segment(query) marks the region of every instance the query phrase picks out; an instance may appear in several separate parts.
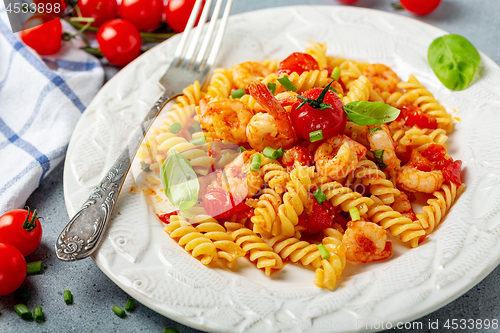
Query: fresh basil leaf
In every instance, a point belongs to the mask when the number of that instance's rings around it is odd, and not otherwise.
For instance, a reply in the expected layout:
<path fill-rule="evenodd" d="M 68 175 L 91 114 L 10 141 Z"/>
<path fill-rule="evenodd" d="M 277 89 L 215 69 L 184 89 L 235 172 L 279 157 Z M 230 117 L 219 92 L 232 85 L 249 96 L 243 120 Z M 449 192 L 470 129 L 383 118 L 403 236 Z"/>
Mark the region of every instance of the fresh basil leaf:
<path fill-rule="evenodd" d="M 369 128 L 369 131 L 370 135 L 373 135 L 376 131 L 381 130 L 383 129 L 380 127 L 376 127 L 374 128 Z"/>
<path fill-rule="evenodd" d="M 383 103 L 377 102 L 355 101 L 344 105 L 344 110 L 348 118 L 353 122 L 359 125 L 377 125 L 389 122 L 395 120 L 399 116 L 400 110 L 389 105 Z"/>
<path fill-rule="evenodd" d="M 186 209 L 195 205 L 197 201 L 200 186 L 197 176 L 188 160 L 183 155 L 172 149 L 171 149 L 168 156 L 165 160 L 161 167 L 160 174 L 160 178 L 164 187 L 165 193 L 170 202 L 178 209 Z"/>
<path fill-rule="evenodd" d="M 435 39 L 431 44 L 428 50 L 428 61 L 432 69 L 443 85 L 449 89 L 462 90 L 466 88 L 471 81 L 480 63 L 480 55 L 474 46 L 465 38 L 459 35 L 450 34 Z"/>
<path fill-rule="evenodd" d="M 380 167 L 382 171 L 383 170 L 388 166 L 383 162 L 383 157 L 384 151 L 382 148 L 381 150 L 377 150 L 373 151 L 374 156 L 377 162 Z"/>

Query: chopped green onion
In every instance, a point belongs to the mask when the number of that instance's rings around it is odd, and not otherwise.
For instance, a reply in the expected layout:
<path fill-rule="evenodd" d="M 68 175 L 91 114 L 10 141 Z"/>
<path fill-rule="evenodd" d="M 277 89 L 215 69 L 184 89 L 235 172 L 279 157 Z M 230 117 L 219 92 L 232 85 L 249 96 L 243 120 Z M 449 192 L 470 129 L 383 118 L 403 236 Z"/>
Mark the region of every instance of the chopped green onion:
<path fill-rule="evenodd" d="M 122 318 L 124 318 L 126 315 L 125 311 L 119 307 L 115 305 L 114 307 L 113 305 L 112 311 L 118 316 Z"/>
<path fill-rule="evenodd" d="M 326 260 L 330 258 L 330 255 L 328 251 L 324 245 L 322 244 L 318 244 L 318 248 L 320 252 L 322 259 L 324 259 Z"/>
<path fill-rule="evenodd" d="M 183 126 L 181 123 L 177 122 L 170 125 L 168 129 L 171 133 L 176 134 L 180 131 L 182 130 Z"/>
<path fill-rule="evenodd" d="M 381 170 L 384 170 L 387 166 L 384 162 L 383 160 L 384 150 L 382 149 L 378 150 L 374 150 L 373 153 L 374 157 L 378 163 L 379 167 L 380 165 Z"/>
<path fill-rule="evenodd" d="M 281 157 L 284 153 L 285 152 L 283 148 L 281 148 L 278 150 L 274 149 L 270 147 L 266 147 L 263 151 L 263 155 L 268 158 L 276 160 L 277 159 Z"/>
<path fill-rule="evenodd" d="M 340 77 L 341 71 L 339 67 L 335 67 L 332 72 L 331 77 L 334 81 L 338 81 Z"/>
<path fill-rule="evenodd" d="M 374 128 L 369 128 L 369 131 L 370 135 L 373 135 L 376 131 L 381 130 L 382 130 L 381 127 L 376 127 Z"/>
<path fill-rule="evenodd" d="M 231 93 L 231 98 L 236 99 L 240 98 L 246 94 L 244 93 L 246 93 L 244 88 L 236 90 L 233 90 Z"/>
<path fill-rule="evenodd" d="M 314 142 L 321 140 L 324 138 L 323 135 L 322 130 L 317 130 L 319 131 L 310 132 L 309 134 L 311 143 Z"/>
<path fill-rule="evenodd" d="M 40 260 L 38 261 L 27 263 L 27 274 L 36 274 L 41 272 L 42 270 L 42 261 Z"/>
<path fill-rule="evenodd" d="M 27 289 L 21 287 L 14 291 L 14 296 L 17 298 L 29 298 L 29 294 Z"/>
<path fill-rule="evenodd" d="M 247 149 L 245 147 L 241 146 L 240 146 L 237 151 L 240 153 L 241 153 L 245 151 L 247 151 Z"/>
<path fill-rule="evenodd" d="M 323 202 L 327 199 L 325 194 L 324 193 L 321 188 L 317 187 L 319 188 L 317 190 L 313 192 L 313 194 L 319 204 L 322 205 Z"/>
<path fill-rule="evenodd" d="M 206 142 L 205 136 L 198 136 L 200 137 L 193 138 L 189 141 L 193 144 L 197 146 L 205 144 Z"/>
<path fill-rule="evenodd" d="M 191 125 L 188 129 L 189 133 L 193 134 L 194 133 L 198 132 L 202 130 L 200 123 L 195 123 Z"/>
<path fill-rule="evenodd" d="M 286 75 L 282 77 L 277 79 L 286 90 L 289 91 L 296 92 L 297 90 L 297 89 L 289 79 Z"/>
<path fill-rule="evenodd" d="M 69 290 L 65 290 L 64 293 L 64 300 L 67 305 L 73 304 L 72 303 L 72 294 Z"/>
<path fill-rule="evenodd" d="M 142 170 L 146 172 L 151 172 L 152 170 L 150 168 L 150 164 L 146 163 L 143 161 L 142 160 L 140 166 L 141 170 Z"/>
<path fill-rule="evenodd" d="M 353 208 L 349 209 L 349 213 L 352 221 L 355 221 L 360 220 L 360 215 L 359 211 L 357 207 L 351 207 Z"/>
<path fill-rule="evenodd" d="M 165 328 L 163 333 L 179 333 L 178 331 L 172 328 Z"/>
<path fill-rule="evenodd" d="M 44 321 L 44 316 L 42 311 L 42 307 L 38 306 L 33 309 L 33 315 L 35 320 L 39 323 L 43 321 Z"/>
<path fill-rule="evenodd" d="M 14 305 L 14 309 L 19 316 L 23 319 L 27 320 L 32 319 L 32 314 L 28 309 L 26 305 L 22 304 L 16 304 L 18 305 Z"/>
<path fill-rule="evenodd" d="M 126 305 L 125 306 L 125 310 L 127 311 L 131 311 L 133 309 L 135 301 L 131 298 L 130 297 L 127 301 Z"/>
<path fill-rule="evenodd" d="M 250 170 L 251 171 L 259 171 L 261 166 L 262 158 L 262 156 L 258 154 L 254 155 L 251 163 Z"/>
<path fill-rule="evenodd" d="M 274 95 L 276 90 L 276 83 L 268 83 L 267 86 L 271 93 Z"/>

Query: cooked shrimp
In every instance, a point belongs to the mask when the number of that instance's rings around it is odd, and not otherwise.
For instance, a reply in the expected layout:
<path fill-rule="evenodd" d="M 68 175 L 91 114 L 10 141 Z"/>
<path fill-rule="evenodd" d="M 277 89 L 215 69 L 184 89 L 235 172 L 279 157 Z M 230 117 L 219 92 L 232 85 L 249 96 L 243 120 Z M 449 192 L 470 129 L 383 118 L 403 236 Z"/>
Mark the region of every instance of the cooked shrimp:
<path fill-rule="evenodd" d="M 395 149 L 395 145 L 390 133 L 389 128 L 384 124 L 380 125 L 371 126 L 369 127 L 376 128 L 380 126 L 381 130 L 375 130 L 371 135 L 369 131 L 366 131 L 370 145 L 371 151 L 383 151 L 382 156 L 383 163 L 388 166 L 386 168 L 387 171 L 398 170 L 401 162 L 396 155 Z"/>
<path fill-rule="evenodd" d="M 321 144 L 317 149 L 314 155 L 314 159 L 316 164 L 316 169 L 321 176 L 328 177 L 334 180 L 338 180 L 346 176 L 350 173 L 355 170 L 358 163 L 366 154 L 367 149 L 364 146 L 344 135 L 340 134 L 330 138 Z"/>
<path fill-rule="evenodd" d="M 246 130 L 246 137 L 251 147 L 259 151 L 269 146 L 275 149 L 284 148 L 290 148 L 297 141 L 297 137 L 287 113 L 278 101 L 270 92 L 268 88 L 263 83 L 252 82 L 249 86 L 250 93 L 267 113 L 259 113 L 253 116 Z"/>
<path fill-rule="evenodd" d="M 261 188 L 263 184 L 263 178 L 261 177 L 259 172 L 254 172 L 250 171 L 250 166 L 252 161 L 252 157 L 255 153 L 255 151 L 245 151 L 227 165 L 222 172 L 219 173 L 215 182 L 209 187 L 215 187 L 224 189 L 233 195 L 235 202 L 240 202 L 245 198 L 249 198 L 255 195 Z"/>
<path fill-rule="evenodd" d="M 394 210 L 400 213 L 405 217 L 409 218 L 413 221 L 417 220 L 416 215 L 413 210 L 413 208 L 409 199 L 406 193 L 402 192 L 400 192 L 400 194 L 395 197 L 395 201 L 394 202 L 391 206 Z"/>
<path fill-rule="evenodd" d="M 291 112 L 291 106 L 297 102 L 297 93 L 289 91 L 285 91 L 276 95 L 275 97 L 282 106 L 287 112 Z M 256 103 L 254 108 L 254 112 L 266 112 L 268 111 L 259 105 L 261 104 Z"/>
<path fill-rule="evenodd" d="M 269 69 L 259 62 L 244 62 L 231 68 L 234 83 L 237 89 L 246 88 L 251 82 L 267 76 L 272 73 Z"/>
<path fill-rule="evenodd" d="M 433 193 L 433 192 L 438 190 L 444 182 L 444 178 L 443 174 L 440 170 L 424 171 L 419 170 L 418 168 L 410 164 L 407 164 L 398 171 L 396 184 L 405 190 L 413 192 Z"/>
<path fill-rule="evenodd" d="M 346 248 L 346 259 L 352 262 L 360 262 L 367 263 L 382 260 L 388 258 L 392 253 L 392 243 L 387 241 L 387 231 L 375 223 L 362 221 L 351 221 L 347 223 L 347 229 L 343 237 L 342 242 Z"/>
<path fill-rule="evenodd" d="M 210 136 L 221 141 L 231 142 L 237 144 L 242 144 L 246 142 L 246 128 L 253 115 L 253 113 L 245 104 L 238 100 L 234 99 L 213 99 L 209 101 L 203 98 L 200 102 L 200 113 L 201 111 L 200 122 L 202 127 L 208 134 Z"/>
<path fill-rule="evenodd" d="M 374 89 L 380 92 L 387 92 L 392 93 L 398 91 L 397 84 L 399 79 L 396 73 L 390 68 L 382 64 L 372 64 L 365 67 L 363 71 L 363 75 L 365 75 L 372 84 Z"/>

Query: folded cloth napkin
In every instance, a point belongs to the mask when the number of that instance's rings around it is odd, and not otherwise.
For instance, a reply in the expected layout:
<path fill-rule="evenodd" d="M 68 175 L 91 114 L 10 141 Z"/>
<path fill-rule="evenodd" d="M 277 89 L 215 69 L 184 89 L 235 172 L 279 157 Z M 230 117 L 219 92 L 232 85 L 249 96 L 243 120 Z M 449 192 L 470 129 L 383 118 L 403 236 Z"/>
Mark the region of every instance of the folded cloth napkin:
<path fill-rule="evenodd" d="M 72 132 L 79 118 L 104 82 L 104 72 L 99 61 L 79 48 L 81 40 L 64 42 L 59 52 L 52 56 L 42 58 L 22 42 L 20 35 L 12 33 L 3 2 L 0 2 L 0 215 L 11 209 L 23 207 L 27 199 L 40 183 L 64 158 Z M 67 31 L 72 27 L 64 25 L 63 29 Z"/>

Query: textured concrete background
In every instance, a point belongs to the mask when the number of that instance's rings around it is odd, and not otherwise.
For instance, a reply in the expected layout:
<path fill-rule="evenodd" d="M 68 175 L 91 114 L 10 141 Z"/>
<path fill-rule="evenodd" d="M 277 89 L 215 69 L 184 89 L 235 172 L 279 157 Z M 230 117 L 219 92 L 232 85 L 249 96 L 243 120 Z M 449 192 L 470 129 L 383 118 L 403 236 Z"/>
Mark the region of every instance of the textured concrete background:
<path fill-rule="evenodd" d="M 43 260 L 45 271 L 42 275 L 29 276 L 23 286 L 30 288 L 30 297 L 25 303 L 31 310 L 36 306 L 43 306 L 46 321 L 40 325 L 35 322 L 22 321 L 12 309 L 13 305 L 19 303 L 12 295 L 0 297 L 0 332 L 162 332 L 165 327 L 175 328 L 180 332 L 200 332 L 184 326 L 158 314 L 137 302 L 135 311 L 122 320 L 110 311 L 114 305 L 124 307 L 128 298 L 127 294 L 118 287 L 103 274 L 91 259 L 81 261 L 74 263 L 62 263 L 56 259 L 53 248 L 56 238 L 69 219 L 65 207 L 63 196 L 63 167 L 61 163 L 42 183 L 29 199 L 27 205 L 38 208 L 40 216 L 46 217 L 42 222 L 44 230 L 41 246 L 27 258 L 28 261 Z M 443 0 L 439 8 L 432 14 L 418 19 L 453 33 L 459 34 L 467 38 L 480 50 L 500 65 L 500 47 L 497 41 L 500 12 L 500 0 Z M 465 294 L 441 309 L 417 320 L 424 323 L 439 320 L 441 326 L 448 319 L 500 319 L 500 268 L 497 268 L 480 283 Z M 339 5 L 335 0 L 308 1 L 288 0 L 271 1 L 258 0 L 235 0 L 233 14 L 253 10 L 279 6 L 298 5 Z M 390 0 L 359 0 L 354 6 L 372 8 L 390 12 L 394 11 L 390 5 Z M 74 304 L 69 306 L 64 303 L 62 294 L 65 289 L 71 290 L 74 296 Z M 477 329 L 472 331 L 489 332 L 498 330 Z M 404 11 L 398 11 L 400 15 L 413 16 Z M 108 78 L 117 71 L 107 70 Z M 408 330 L 404 332 L 416 332 L 416 330 Z"/>

